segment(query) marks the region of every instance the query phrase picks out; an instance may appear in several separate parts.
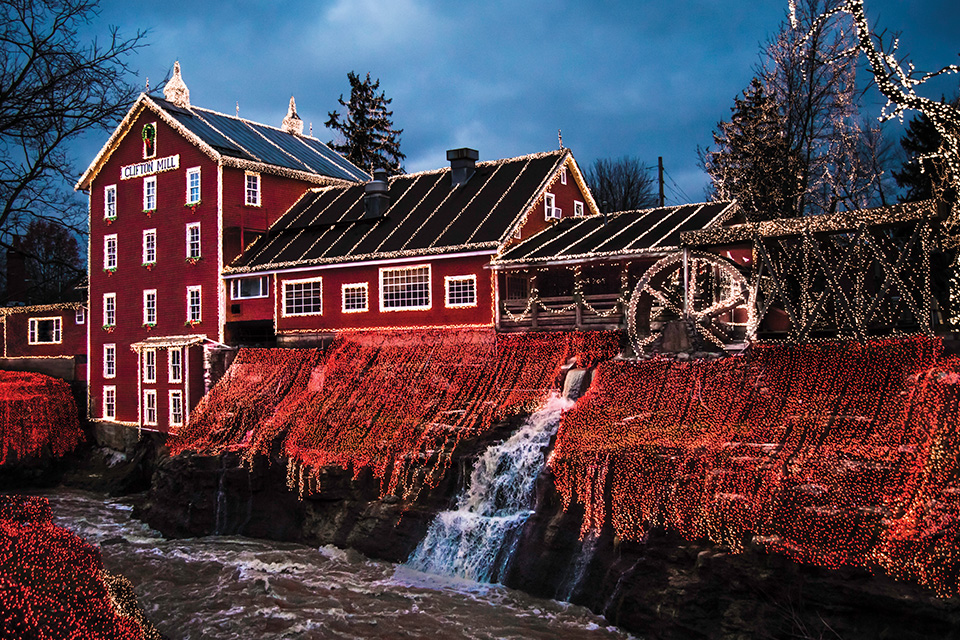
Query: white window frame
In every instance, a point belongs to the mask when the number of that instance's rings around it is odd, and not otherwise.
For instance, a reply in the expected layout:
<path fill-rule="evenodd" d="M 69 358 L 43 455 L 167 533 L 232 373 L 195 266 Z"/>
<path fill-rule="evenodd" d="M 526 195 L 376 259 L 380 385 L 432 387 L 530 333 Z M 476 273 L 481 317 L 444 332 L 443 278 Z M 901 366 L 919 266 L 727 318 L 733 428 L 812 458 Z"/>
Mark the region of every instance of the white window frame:
<path fill-rule="evenodd" d="M 563 211 L 555 206 L 555 195 L 551 193 L 547 193 L 544 195 L 545 217 L 546 220 L 560 219 Z"/>
<path fill-rule="evenodd" d="M 244 201 L 245 205 L 250 206 L 260 207 L 262 202 L 261 193 L 261 178 L 260 173 L 245 171 L 244 188 L 244 192 L 245 196 Z"/>
<path fill-rule="evenodd" d="M 143 325 L 156 325 L 157 321 L 157 289 L 149 289 L 147 290 L 143 290 Z"/>
<path fill-rule="evenodd" d="M 400 267 L 387 267 L 379 269 L 379 308 L 381 312 L 394 311 L 417 311 L 428 310 L 432 308 L 432 268 L 430 264 L 415 265 Z M 426 304 L 414 305 L 393 305 L 387 306 L 385 286 L 399 286 L 399 283 L 385 283 L 385 279 L 394 277 L 393 273 L 421 271 L 420 270 L 426 269 Z"/>
<path fill-rule="evenodd" d="M 200 222 L 187 223 L 185 229 L 186 234 L 185 239 L 185 255 L 187 259 L 198 259 L 202 257 L 202 252 Z M 195 232 L 195 239 L 191 237 L 193 232 Z"/>
<path fill-rule="evenodd" d="M 567 184 L 567 174 L 566 167 L 561 167 L 559 177 L 560 182 L 563 186 Z"/>
<path fill-rule="evenodd" d="M 142 381 L 145 383 L 155 384 L 157 381 L 157 352 L 156 348 L 145 348 L 142 352 Z"/>
<path fill-rule="evenodd" d="M 118 245 L 118 234 L 110 234 L 104 236 L 103 260 L 103 270 L 116 270 L 118 263 L 117 251 Z"/>
<path fill-rule="evenodd" d="M 144 265 L 149 264 L 155 264 L 157 260 L 157 245 L 156 241 L 157 237 L 156 232 L 156 228 L 146 229 L 143 231 L 142 242 L 142 262 Z"/>
<path fill-rule="evenodd" d="M 168 424 L 171 426 L 183 426 L 185 414 L 183 400 L 183 390 L 168 390 Z M 174 410 L 179 407 L 179 414 Z"/>
<path fill-rule="evenodd" d="M 176 348 L 171 347 L 168 351 L 168 383 L 183 383 L 183 349 L 178 347 Z"/>
<path fill-rule="evenodd" d="M 117 216 L 117 185 L 108 185 L 104 187 L 104 220 L 114 220 Z"/>
<path fill-rule="evenodd" d="M 103 356 L 102 377 L 106 379 L 111 379 L 116 377 L 117 366 L 116 357 L 117 352 L 115 343 L 108 343 L 103 345 Z"/>
<path fill-rule="evenodd" d="M 255 278 L 236 278 L 231 280 L 231 300 L 239 300 L 261 298 L 269 297 L 269 276 L 259 276 Z M 260 280 L 260 294 L 256 295 L 243 295 L 241 283 L 250 280 Z"/>
<path fill-rule="evenodd" d="M 578 200 L 574 200 L 574 215 L 577 217 L 583 217 L 585 209 L 584 208 L 584 203 Z"/>
<path fill-rule="evenodd" d="M 156 426 L 158 423 L 157 419 L 158 415 L 157 397 L 157 393 L 156 389 L 149 389 L 143 391 L 143 425 Z"/>
<path fill-rule="evenodd" d="M 186 322 L 192 324 L 202 322 L 202 285 L 196 285 L 194 286 L 188 286 L 186 290 Z M 196 317 L 194 317 L 193 310 L 192 298 L 195 293 L 196 297 Z"/>
<path fill-rule="evenodd" d="M 445 308 L 463 308 L 476 307 L 478 303 L 477 278 L 475 273 L 470 275 L 452 276 L 445 276 L 444 280 L 445 290 Z M 460 282 L 472 282 L 473 292 L 473 298 L 472 302 L 463 302 L 457 303 L 451 302 L 451 285 Z"/>
<path fill-rule="evenodd" d="M 103 386 L 103 395 L 102 418 L 108 420 L 116 420 L 116 386 L 113 385 Z"/>
<path fill-rule="evenodd" d="M 185 205 L 191 205 L 201 202 L 201 167 L 193 167 L 186 170 L 186 190 Z M 196 197 L 193 198 L 191 179 L 195 177 L 196 179 Z"/>
<path fill-rule="evenodd" d="M 323 315 L 323 278 L 319 276 L 315 277 L 290 280 L 282 280 L 282 289 L 283 295 L 281 300 L 283 317 L 312 316 Z M 299 286 L 308 284 L 318 284 L 319 290 L 316 297 L 319 301 L 319 310 L 301 311 L 289 311 L 290 305 L 288 305 L 288 295 L 292 295 L 298 292 L 303 293 Z M 306 306 L 301 303 L 301 307 Z"/>
<path fill-rule="evenodd" d="M 83 325 L 86 321 L 86 310 L 84 307 L 80 307 L 75 310 L 75 324 L 79 325 Z"/>
<path fill-rule="evenodd" d="M 103 326 L 116 326 L 116 314 L 117 310 L 116 303 L 116 293 L 111 292 L 103 294 Z"/>
<path fill-rule="evenodd" d="M 28 344 L 35 345 L 62 344 L 62 316 L 55 316 L 53 317 L 41 317 L 29 318 L 28 325 Z M 39 340 L 39 322 L 53 322 L 52 334 L 53 340 Z"/>
<path fill-rule="evenodd" d="M 369 285 L 366 281 L 361 283 L 356 283 L 342 284 L 341 289 L 341 310 L 343 314 L 356 313 L 360 313 L 369 311 Z M 348 308 L 347 304 L 348 296 L 357 296 L 362 290 L 363 306 L 356 308 Z"/>
<path fill-rule="evenodd" d="M 143 211 L 154 211 L 157 207 L 157 180 L 156 176 L 148 176 L 143 179 Z"/>

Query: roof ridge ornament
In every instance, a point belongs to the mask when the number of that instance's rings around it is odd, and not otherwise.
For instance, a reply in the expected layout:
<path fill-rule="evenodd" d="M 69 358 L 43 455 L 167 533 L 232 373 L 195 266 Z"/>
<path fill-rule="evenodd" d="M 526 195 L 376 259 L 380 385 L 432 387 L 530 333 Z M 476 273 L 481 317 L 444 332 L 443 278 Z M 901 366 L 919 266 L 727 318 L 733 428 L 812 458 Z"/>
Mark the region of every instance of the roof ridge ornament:
<path fill-rule="evenodd" d="M 283 119 L 281 129 L 286 132 L 302 136 L 304 124 L 302 120 L 297 114 L 295 101 L 293 96 L 291 96 L 286 117 Z"/>
<path fill-rule="evenodd" d="M 164 95 L 165 99 L 177 106 L 183 108 L 190 108 L 189 90 L 183 80 L 179 61 L 175 61 L 174 67 L 173 76 L 166 84 L 164 88 Z"/>

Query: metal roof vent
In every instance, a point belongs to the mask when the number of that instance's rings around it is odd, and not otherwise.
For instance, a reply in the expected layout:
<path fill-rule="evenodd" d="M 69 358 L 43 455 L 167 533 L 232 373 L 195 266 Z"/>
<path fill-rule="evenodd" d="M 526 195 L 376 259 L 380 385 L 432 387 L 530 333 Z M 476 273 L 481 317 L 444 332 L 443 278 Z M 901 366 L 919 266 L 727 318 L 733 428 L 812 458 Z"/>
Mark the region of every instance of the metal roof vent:
<path fill-rule="evenodd" d="M 467 148 L 451 149 L 446 152 L 447 160 L 451 162 L 451 173 L 452 187 L 457 187 L 465 184 L 475 172 L 476 167 L 476 163 L 479 158 L 479 154 L 477 150 Z"/>
<path fill-rule="evenodd" d="M 364 210 L 363 219 L 373 219 L 385 216 L 388 207 L 390 203 L 389 193 L 388 174 L 386 170 L 378 169 L 373 172 L 373 179 L 365 184 L 364 189 Z"/>

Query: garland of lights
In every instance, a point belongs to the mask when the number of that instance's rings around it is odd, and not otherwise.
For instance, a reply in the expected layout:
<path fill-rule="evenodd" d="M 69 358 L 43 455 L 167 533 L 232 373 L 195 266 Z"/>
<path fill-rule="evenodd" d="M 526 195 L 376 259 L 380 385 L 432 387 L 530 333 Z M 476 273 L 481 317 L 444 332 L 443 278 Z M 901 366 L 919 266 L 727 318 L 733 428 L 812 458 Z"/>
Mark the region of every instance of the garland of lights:
<path fill-rule="evenodd" d="M 602 318 L 608 318 L 620 313 L 623 307 L 630 300 L 625 292 L 628 286 L 628 275 L 629 263 L 626 263 L 621 273 L 621 291 L 617 298 L 612 301 L 613 306 L 605 310 L 599 310 L 592 306 L 588 300 L 583 287 L 582 266 L 576 265 L 567 268 L 573 272 L 574 278 L 572 296 L 573 302 L 559 308 L 550 307 L 541 299 L 536 283 L 538 274 L 546 272 L 540 269 L 532 275 L 530 281 L 530 286 L 525 309 L 518 314 L 511 311 L 507 306 L 507 301 L 503 300 L 501 304 L 501 312 L 513 322 L 522 322 L 530 319 L 535 308 L 540 311 L 556 315 L 566 314 L 580 306 L 596 316 Z"/>
<path fill-rule="evenodd" d="M 0 465 L 41 455 L 47 448 L 54 457 L 60 457 L 73 450 L 84 438 L 80 427 L 76 404 L 69 386 L 66 382 L 37 373 L 0 371 Z"/>

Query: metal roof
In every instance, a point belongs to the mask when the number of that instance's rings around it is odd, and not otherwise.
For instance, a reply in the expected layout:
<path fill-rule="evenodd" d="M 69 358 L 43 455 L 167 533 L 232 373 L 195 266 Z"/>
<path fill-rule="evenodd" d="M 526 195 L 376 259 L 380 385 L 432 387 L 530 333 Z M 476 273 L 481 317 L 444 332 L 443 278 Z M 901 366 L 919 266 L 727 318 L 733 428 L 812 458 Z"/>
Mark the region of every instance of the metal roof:
<path fill-rule="evenodd" d="M 318 264 L 483 250 L 495 251 L 520 218 L 536 201 L 552 176 L 569 155 L 567 149 L 551 152 L 477 164 L 475 172 L 465 185 L 453 187 L 449 168 L 427 172 L 394 176 L 389 179 L 389 205 L 383 218 L 364 219 L 364 185 L 336 186 L 314 189 L 308 192 L 275 223 L 266 235 L 255 242 L 226 272 L 235 273 Z"/>
<path fill-rule="evenodd" d="M 606 259 L 672 251 L 679 247 L 681 233 L 717 225 L 730 218 L 735 206 L 733 202 L 711 202 L 622 212 L 578 218 L 565 218 L 539 233 L 509 248 L 492 262 L 496 267 L 534 263 L 561 262 L 575 260 Z"/>

